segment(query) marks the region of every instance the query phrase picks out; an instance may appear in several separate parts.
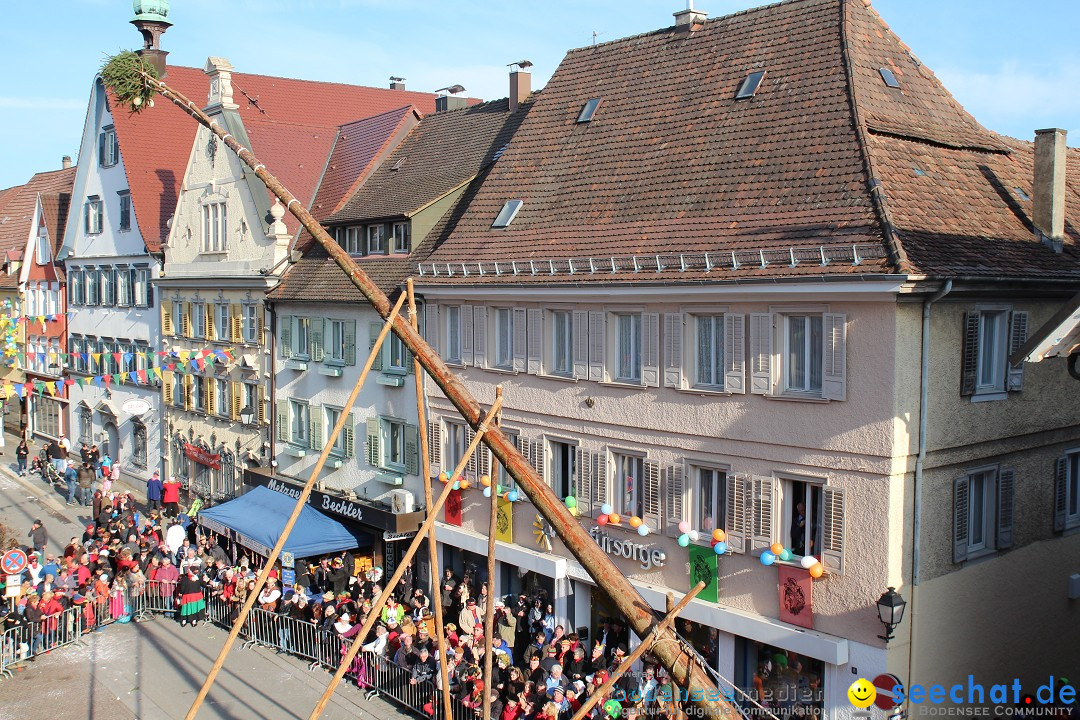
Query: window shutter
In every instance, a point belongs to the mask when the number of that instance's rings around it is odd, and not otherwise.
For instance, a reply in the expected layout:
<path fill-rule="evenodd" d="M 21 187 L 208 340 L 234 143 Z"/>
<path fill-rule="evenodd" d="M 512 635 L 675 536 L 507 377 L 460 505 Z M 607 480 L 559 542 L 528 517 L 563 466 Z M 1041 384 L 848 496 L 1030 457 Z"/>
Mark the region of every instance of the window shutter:
<path fill-rule="evenodd" d="M 405 346 L 402 340 L 403 352 L 403 358 L 405 370 L 407 375 L 412 375 L 415 371 L 415 355 Z"/>
<path fill-rule="evenodd" d="M 346 365 L 352 366 L 356 364 L 356 323 L 354 319 L 353 321 L 344 322 L 344 336 L 343 340 L 344 346 L 344 360 Z"/>
<path fill-rule="evenodd" d="M 579 508 L 582 512 L 589 513 L 591 506 L 590 498 L 591 494 L 590 490 L 591 478 L 590 464 L 591 454 L 584 451 L 580 446 L 576 448 L 576 458 L 575 467 L 576 471 L 575 484 L 575 498 Z"/>
<path fill-rule="evenodd" d="M 1013 546 L 1014 511 L 1015 481 L 1015 469 L 1002 469 L 998 476 L 997 499 L 997 521 L 996 544 L 997 549 L 1007 549 Z"/>
<path fill-rule="evenodd" d="M 379 334 L 382 328 L 382 324 L 377 322 L 371 322 L 369 325 L 369 343 L 368 348 L 370 353 L 375 346 Z M 380 371 L 384 368 L 383 357 L 386 350 L 387 342 L 385 340 L 383 345 L 375 356 L 372 366 L 372 370 Z"/>
<path fill-rule="evenodd" d="M 473 306 L 473 364 L 477 367 L 482 368 L 487 367 L 486 333 L 487 327 L 487 306 Z"/>
<path fill-rule="evenodd" d="M 170 378 L 169 380 L 162 384 L 163 390 L 163 400 L 165 405 L 172 405 L 174 401 L 174 397 L 173 386 Z"/>
<path fill-rule="evenodd" d="M 204 304 L 204 339 L 211 340 L 216 339 L 216 322 L 217 322 L 215 305 L 211 303 Z"/>
<path fill-rule="evenodd" d="M 1068 470 L 1068 462 L 1066 456 L 1062 456 L 1054 461 L 1054 498 L 1053 531 L 1058 532 L 1064 532 L 1066 523 Z"/>
<path fill-rule="evenodd" d="M 257 305 L 255 310 L 257 327 L 256 328 L 256 342 L 261 346 L 265 344 L 265 334 L 264 313 L 262 308 Z"/>
<path fill-rule="evenodd" d="M 461 363 L 467 366 L 473 364 L 473 306 L 464 304 L 459 307 L 459 322 L 460 326 L 459 330 L 461 357 Z"/>
<path fill-rule="evenodd" d="M 831 573 L 842 574 L 844 563 L 844 521 L 845 509 L 844 490 L 837 488 L 826 486 L 822 488 L 823 512 L 822 546 L 820 559 L 826 570 Z"/>
<path fill-rule="evenodd" d="M 184 337 L 188 338 L 192 338 L 192 326 L 191 322 L 192 308 L 192 304 L 189 302 L 183 304 L 184 310 L 184 314 L 182 320 L 182 325 L 181 329 Z"/>
<path fill-rule="evenodd" d="M 192 398 L 193 376 L 189 375 L 184 375 L 183 383 L 184 389 L 184 410 L 190 410 L 192 406 Z"/>
<path fill-rule="evenodd" d="M 751 541 L 751 551 L 757 553 L 769 549 L 773 541 L 774 489 L 774 478 L 765 476 L 753 476 L 752 481 L 753 491 Z"/>
<path fill-rule="evenodd" d="M 644 463 L 643 504 L 643 514 L 642 519 L 652 532 L 658 532 L 661 527 L 661 504 L 661 475 L 659 463 L 654 460 L 645 459 Z"/>
<path fill-rule="evenodd" d="M 770 394 L 772 387 L 772 373 L 771 369 L 772 355 L 772 313 L 751 313 L 750 318 L 750 351 L 751 373 L 751 393 L 756 394 Z"/>
<path fill-rule="evenodd" d="M 527 315 L 527 354 L 528 360 L 527 373 L 532 374 L 539 374 L 541 369 L 544 333 L 543 335 L 544 316 L 543 309 L 529 309 Z"/>
<path fill-rule="evenodd" d="M 102 131 L 99 135 L 99 143 L 98 152 L 99 166 L 105 167 L 107 160 L 106 151 L 106 133 Z"/>
<path fill-rule="evenodd" d="M 215 379 L 207 377 L 204 381 L 205 404 L 203 409 L 209 414 L 216 414 L 217 409 L 216 398 L 216 383 Z"/>
<path fill-rule="evenodd" d="M 242 383 L 234 381 L 230 383 L 231 392 L 230 397 L 230 416 L 233 421 L 241 421 L 242 397 L 243 386 Z"/>
<path fill-rule="evenodd" d="M 266 405 L 265 390 L 260 386 L 257 391 L 257 408 L 256 406 L 257 421 L 260 426 L 267 424 L 266 411 Z"/>
<path fill-rule="evenodd" d="M 685 491 L 684 476 L 684 467 L 680 463 L 669 467 L 666 473 L 666 505 L 667 513 L 666 524 L 668 529 L 677 528 L 678 524 L 684 520 L 684 495 Z"/>
<path fill-rule="evenodd" d="M 367 462 L 374 467 L 381 467 L 380 439 L 381 427 L 381 422 L 379 417 L 367 418 L 366 425 L 366 454 Z"/>
<path fill-rule="evenodd" d="M 441 327 L 439 321 L 439 309 L 436 304 L 431 303 L 424 305 L 424 320 L 425 340 L 438 355 L 441 344 Z"/>
<path fill-rule="evenodd" d="M 431 472 L 436 475 L 440 472 L 441 460 L 441 427 L 438 421 L 428 421 L 428 445 L 429 463 Z"/>
<path fill-rule="evenodd" d="M 292 316 L 282 315 L 279 319 L 279 348 L 281 356 L 286 359 L 291 357 Z"/>
<path fill-rule="evenodd" d="M 355 455 L 355 419 L 354 414 L 350 412 L 342 429 L 342 442 L 345 458 L 353 458 Z"/>
<path fill-rule="evenodd" d="M 548 482 L 544 470 L 545 462 L 546 444 L 542 437 L 532 441 L 532 447 L 531 464 L 539 477 L 543 482 Z"/>
<path fill-rule="evenodd" d="M 230 342 L 239 343 L 243 341 L 242 316 L 242 307 L 238 304 L 230 304 Z"/>
<path fill-rule="evenodd" d="M 826 399 L 844 401 L 846 396 L 846 314 L 826 313 L 823 316 L 824 344 L 823 342 L 822 397 Z"/>
<path fill-rule="evenodd" d="M 517 372 L 526 372 L 527 368 L 527 345 L 528 339 L 526 323 L 527 314 L 525 309 L 521 308 L 515 308 L 512 315 L 513 329 L 513 369 Z"/>
<path fill-rule="evenodd" d="M 730 550 L 735 553 L 743 553 L 746 549 L 746 525 L 748 513 L 747 499 L 752 491 L 751 481 L 744 475 L 733 474 L 728 476 L 726 484 L 726 526 L 727 543 Z"/>
<path fill-rule="evenodd" d="M 405 448 L 405 459 L 406 473 L 410 475 L 420 475 L 420 456 L 419 458 L 420 447 L 418 429 L 416 425 L 406 425 L 404 442 Z"/>
<path fill-rule="evenodd" d="M 478 475 L 482 476 L 486 475 L 490 477 L 492 464 L 492 454 L 488 449 L 481 444 L 477 451 L 478 463 Z"/>
<path fill-rule="evenodd" d="M 731 313 L 724 313 L 724 352 L 725 392 L 740 394 L 745 394 L 745 322 L 743 314 Z"/>
<path fill-rule="evenodd" d="M 1016 311 L 1011 314 L 1010 329 L 1009 352 L 1010 357 L 1019 350 L 1027 340 L 1028 332 L 1028 312 Z M 1023 384 L 1023 361 L 1015 366 L 1009 365 L 1007 372 L 1007 390 L 1012 391 L 1021 391 Z"/>
<path fill-rule="evenodd" d="M 519 437 L 518 444 L 518 448 L 521 455 L 525 462 L 531 466 L 533 463 L 533 446 L 532 441 Z"/>
<path fill-rule="evenodd" d="M 310 322 L 309 339 L 309 355 L 312 362 L 320 362 L 324 359 L 323 321 L 318 318 L 312 318 Z"/>
<path fill-rule="evenodd" d="M 966 560 L 968 544 L 969 481 L 967 475 L 954 479 L 954 511 L 953 518 L 954 540 L 954 563 L 960 563 Z"/>
<path fill-rule="evenodd" d="M 962 344 L 962 361 L 961 396 L 969 396 L 974 394 L 976 387 L 980 321 L 980 311 L 968 311 L 964 317 L 964 332 Z"/>
<path fill-rule="evenodd" d="M 682 386 L 682 356 L 683 334 L 683 317 L 681 313 L 664 313 L 664 327 L 665 369 L 664 386 L 678 388 Z"/>
<path fill-rule="evenodd" d="M 278 400 L 276 410 L 277 431 L 276 432 L 277 440 L 283 442 L 288 442 L 289 438 L 289 404 L 288 400 Z"/>
<path fill-rule="evenodd" d="M 309 437 L 309 445 L 312 450 L 322 451 L 324 443 L 324 419 L 323 408 L 313 405 L 309 407 L 309 424 L 310 428 Z"/>
<path fill-rule="evenodd" d="M 606 449 L 593 454 L 592 467 L 593 484 L 592 503 L 594 515 L 599 513 L 602 505 L 609 502 L 607 468 L 607 452 Z"/>
<path fill-rule="evenodd" d="M 471 455 L 466 463 L 465 472 L 475 478 L 477 474 L 477 466 L 479 451 L 479 449 Z M 464 428 L 464 438 L 466 449 L 473 441 L 476 434 L 472 427 L 466 425 Z"/>
<path fill-rule="evenodd" d="M 659 387 L 660 381 L 660 332 L 659 313 L 642 313 L 642 383 L 649 387 Z"/>
<path fill-rule="evenodd" d="M 171 308 L 167 302 L 162 307 L 162 334 L 168 336 L 174 335 L 173 324 Z"/>
<path fill-rule="evenodd" d="M 589 379 L 598 382 L 603 381 L 605 376 L 605 352 L 607 339 L 606 334 L 606 317 L 604 312 L 589 312 Z"/>
<path fill-rule="evenodd" d="M 587 379 L 589 375 L 589 316 L 587 311 L 574 311 L 572 315 L 572 334 L 574 373 L 576 379 Z"/>

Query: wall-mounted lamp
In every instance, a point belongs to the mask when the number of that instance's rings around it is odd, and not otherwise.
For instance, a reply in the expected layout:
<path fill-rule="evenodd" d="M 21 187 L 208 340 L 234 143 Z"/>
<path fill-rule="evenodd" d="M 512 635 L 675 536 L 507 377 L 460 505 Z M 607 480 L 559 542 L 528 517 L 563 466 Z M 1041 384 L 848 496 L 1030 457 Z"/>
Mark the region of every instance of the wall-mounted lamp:
<path fill-rule="evenodd" d="M 877 636 L 887 642 L 894 638 L 892 631 L 901 623 L 907 603 L 900 594 L 892 587 L 888 587 L 886 592 L 876 601 L 880 620 L 886 628 L 886 635 Z"/>

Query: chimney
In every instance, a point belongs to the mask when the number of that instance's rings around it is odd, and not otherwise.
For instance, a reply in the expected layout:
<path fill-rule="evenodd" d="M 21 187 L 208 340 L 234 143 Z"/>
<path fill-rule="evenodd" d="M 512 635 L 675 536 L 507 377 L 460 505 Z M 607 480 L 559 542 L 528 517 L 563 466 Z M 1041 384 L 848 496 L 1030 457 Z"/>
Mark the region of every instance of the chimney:
<path fill-rule="evenodd" d="M 134 0 L 133 4 L 136 15 L 130 22 L 136 27 L 143 36 L 144 47 L 137 53 L 155 67 L 160 78 L 165 78 L 167 72 L 166 59 L 168 53 L 160 49 L 160 38 L 172 24 L 167 18 L 169 10 L 169 0 Z"/>
<path fill-rule="evenodd" d="M 224 109 L 236 109 L 240 107 L 233 101 L 233 88 L 231 82 L 231 72 L 234 68 L 227 59 L 218 57 L 208 57 L 203 70 L 210 78 L 210 84 L 206 110 L 219 106 Z"/>
<path fill-rule="evenodd" d="M 1037 239 L 1046 244 L 1057 253 L 1061 253 L 1064 238 L 1066 159 L 1066 129 L 1053 128 L 1035 131 L 1033 197 L 1033 222 Z"/>
<path fill-rule="evenodd" d="M 694 9 L 693 4 L 693 0 L 687 0 L 687 9 L 674 13 L 676 24 L 676 30 L 679 32 L 692 32 L 702 28 L 707 16 L 705 12 Z"/>
<path fill-rule="evenodd" d="M 529 60 L 524 60 L 511 64 L 512 69 L 509 76 L 510 83 L 509 92 L 509 108 L 510 112 L 515 112 L 523 101 L 531 94 L 531 73 L 528 69 L 533 65 Z"/>
<path fill-rule="evenodd" d="M 459 93 L 465 92 L 465 88 L 459 84 L 437 90 L 436 92 L 443 93 L 437 96 L 435 102 L 436 112 L 443 112 L 465 108 L 468 102 L 464 96 L 459 96 Z"/>
<path fill-rule="evenodd" d="M 62 158 L 62 169 L 70 169 L 72 166 L 72 159 L 70 155 L 64 155 Z"/>
<path fill-rule="evenodd" d="M 405 78 L 391 76 L 390 79 L 390 83 L 389 87 L 393 90 L 399 90 L 403 91 L 406 89 L 405 84 Z"/>

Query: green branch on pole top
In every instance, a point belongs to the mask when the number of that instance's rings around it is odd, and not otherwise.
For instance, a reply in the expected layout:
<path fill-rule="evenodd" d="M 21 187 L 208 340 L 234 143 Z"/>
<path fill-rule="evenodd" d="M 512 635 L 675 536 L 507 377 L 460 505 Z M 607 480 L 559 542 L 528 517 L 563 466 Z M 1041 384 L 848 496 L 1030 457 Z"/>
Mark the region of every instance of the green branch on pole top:
<path fill-rule="evenodd" d="M 130 109 L 131 113 L 138 113 L 149 107 L 153 107 L 153 97 L 156 91 L 154 80 L 158 80 L 158 73 L 150 63 L 133 51 L 123 51 L 107 58 L 101 69 L 101 77 L 106 87 L 113 92 L 119 102 Z"/>

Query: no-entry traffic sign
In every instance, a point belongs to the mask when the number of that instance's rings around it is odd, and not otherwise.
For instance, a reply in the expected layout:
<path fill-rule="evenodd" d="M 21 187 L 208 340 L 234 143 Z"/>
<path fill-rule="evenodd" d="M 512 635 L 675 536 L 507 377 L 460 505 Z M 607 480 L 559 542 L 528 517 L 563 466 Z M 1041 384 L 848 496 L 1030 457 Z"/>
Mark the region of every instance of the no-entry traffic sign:
<path fill-rule="evenodd" d="M 898 687 L 902 687 L 902 683 L 895 675 L 889 674 L 882 674 L 874 678 L 873 683 L 877 693 L 874 703 L 876 706 L 884 710 L 890 710 L 898 706 L 898 704 L 895 698 L 894 689 Z"/>
<path fill-rule="evenodd" d="M 12 549 L 5 553 L 0 561 L 0 568 L 5 573 L 11 575 L 16 575 L 25 570 L 28 564 L 28 559 L 26 554 L 22 549 Z"/>

